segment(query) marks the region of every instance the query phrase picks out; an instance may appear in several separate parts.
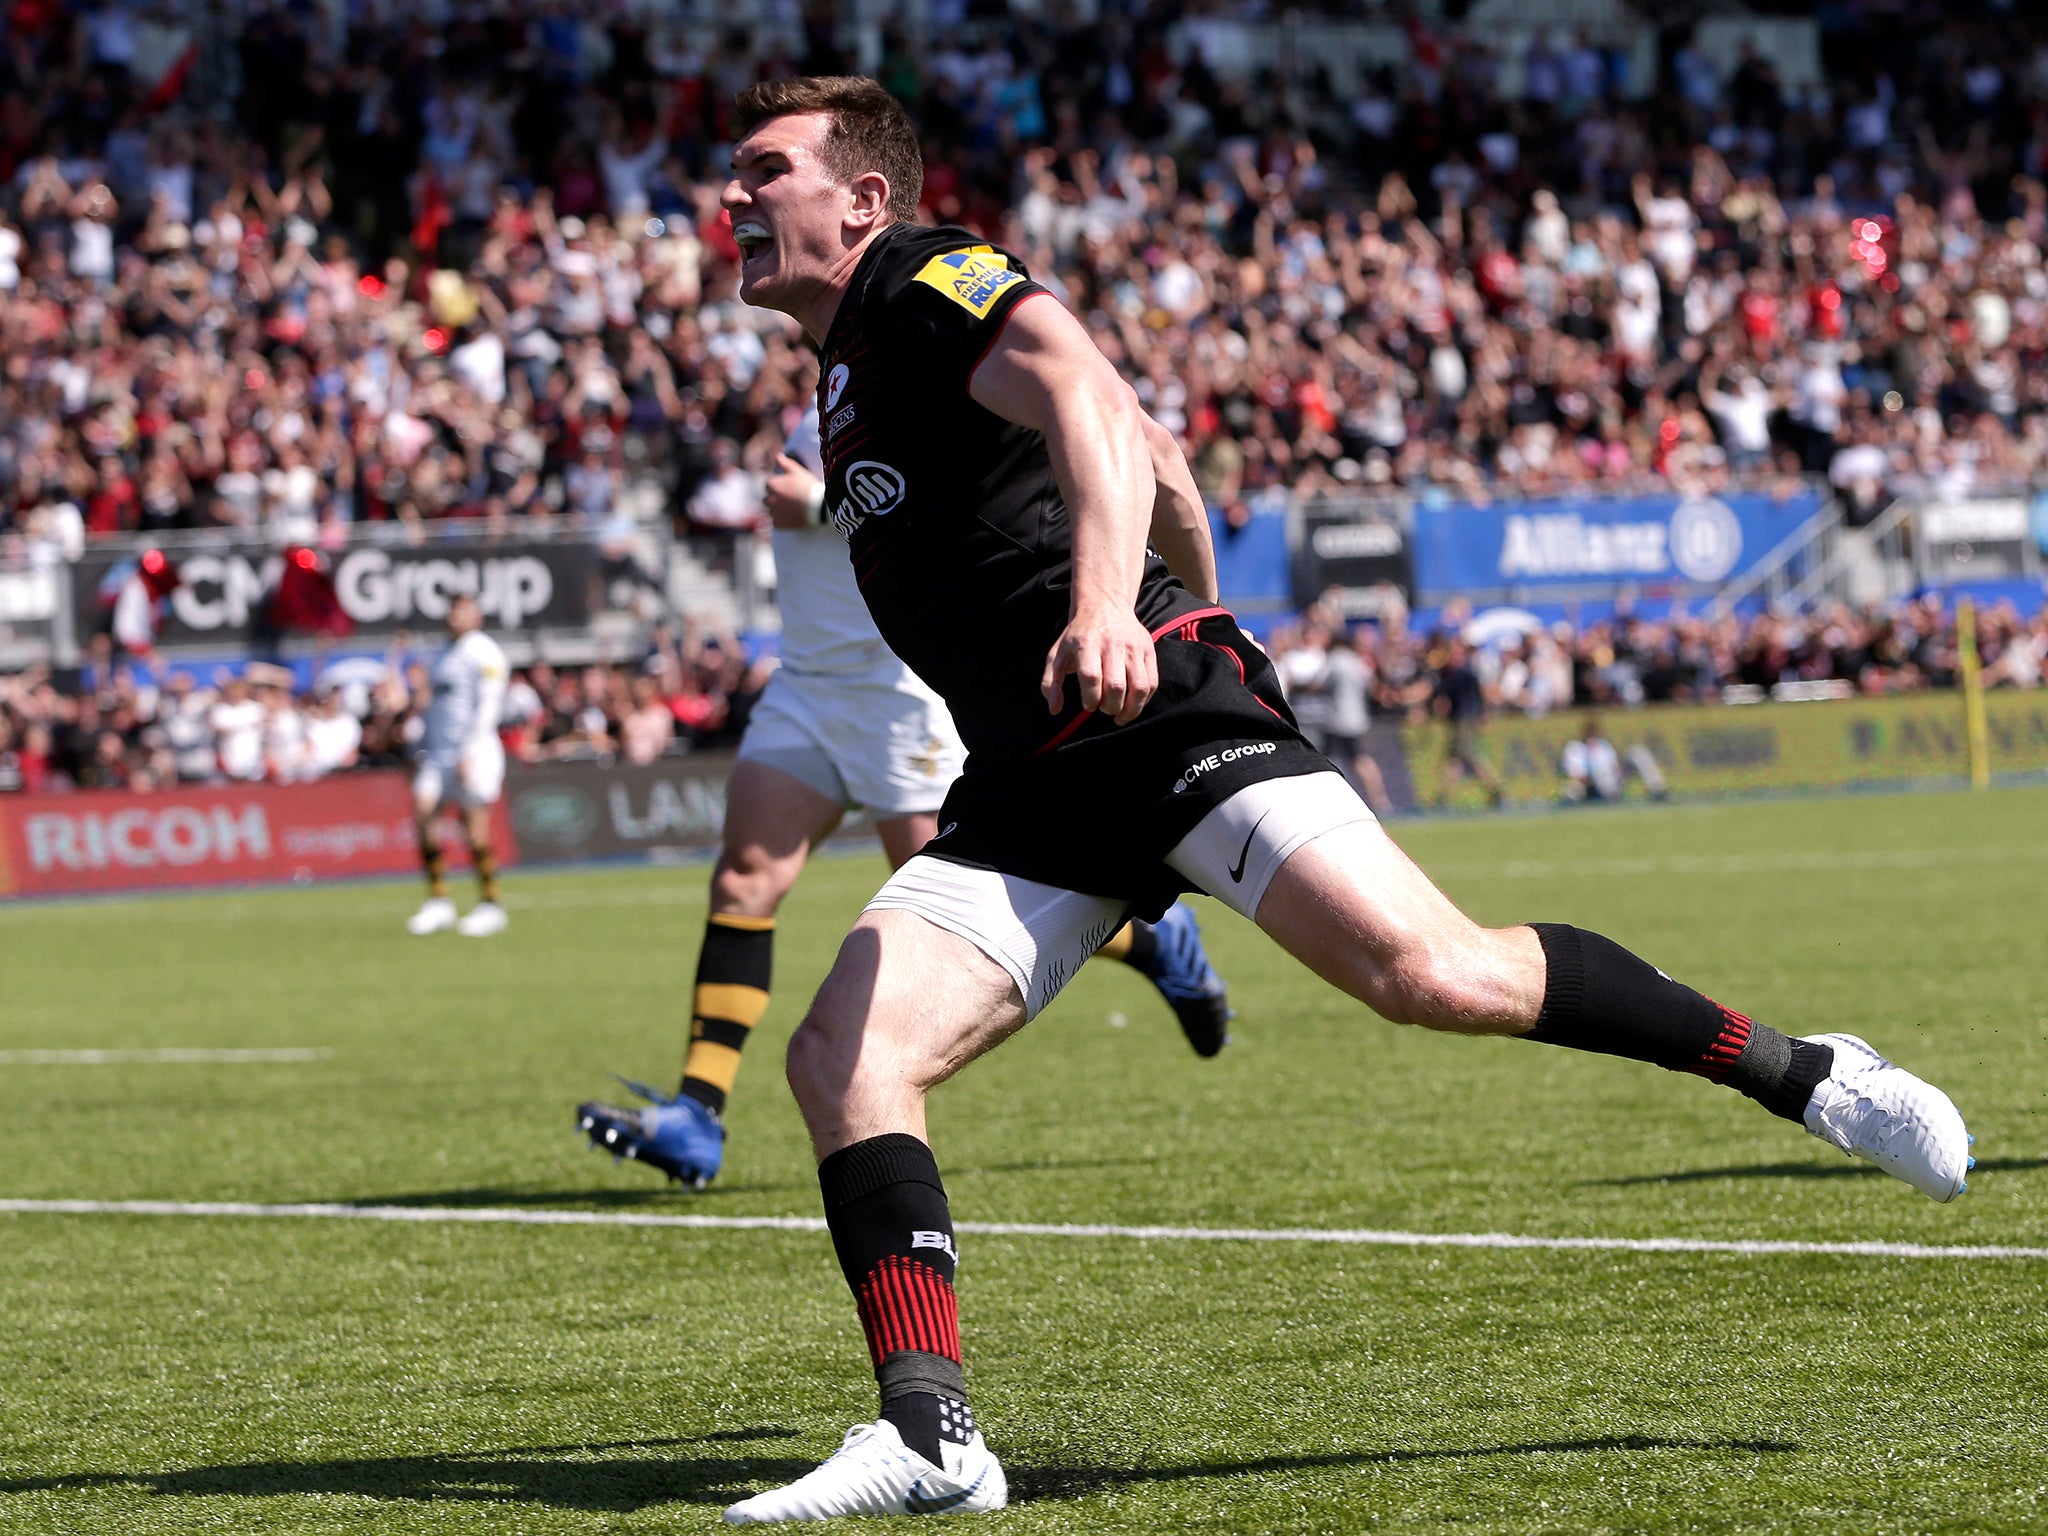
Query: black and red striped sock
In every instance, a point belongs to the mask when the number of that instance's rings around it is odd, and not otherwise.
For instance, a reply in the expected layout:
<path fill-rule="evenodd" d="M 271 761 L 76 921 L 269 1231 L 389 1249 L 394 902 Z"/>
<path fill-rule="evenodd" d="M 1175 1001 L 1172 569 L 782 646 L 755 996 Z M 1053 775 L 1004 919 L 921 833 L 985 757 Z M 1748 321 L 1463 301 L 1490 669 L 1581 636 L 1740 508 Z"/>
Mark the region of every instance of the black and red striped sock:
<path fill-rule="evenodd" d="M 914 1135 L 890 1134 L 858 1142 L 829 1155 L 820 1164 L 819 1177 L 827 1221 L 846 1280 L 855 1297 L 880 1390 L 882 1418 L 895 1426 L 909 1448 L 938 1464 L 942 1439 L 965 1445 L 975 1429 L 967 1404 L 953 1279 L 958 1258 L 946 1195 L 931 1150 Z"/>
<path fill-rule="evenodd" d="M 1547 976 L 1542 1013 L 1530 1039 L 1576 1049 L 1623 1056 L 1698 1075 L 1733 1087 L 1784 1118 L 1800 1121 L 1815 1086 L 1829 1075 L 1833 1058 L 1832 1048 L 1792 1038 L 1724 1007 L 1667 976 L 1609 939 L 1566 924 L 1533 924 L 1546 956 Z"/>

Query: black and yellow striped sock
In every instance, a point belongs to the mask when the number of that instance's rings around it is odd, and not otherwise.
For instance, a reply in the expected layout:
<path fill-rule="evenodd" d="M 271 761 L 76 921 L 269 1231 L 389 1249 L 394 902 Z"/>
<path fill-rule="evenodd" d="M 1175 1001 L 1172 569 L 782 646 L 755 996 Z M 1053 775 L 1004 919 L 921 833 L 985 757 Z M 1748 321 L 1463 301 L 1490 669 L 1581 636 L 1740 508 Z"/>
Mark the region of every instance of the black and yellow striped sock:
<path fill-rule="evenodd" d="M 498 872 L 494 851 L 488 843 L 473 843 L 470 848 L 481 901 L 496 904 L 499 898 L 499 885 Z"/>
<path fill-rule="evenodd" d="M 708 918 L 695 983 L 690 1040 L 680 1092 L 720 1114 L 737 1073 L 741 1052 L 752 1029 L 764 1015 L 769 1000 L 775 918 L 715 912 Z"/>
<path fill-rule="evenodd" d="M 1153 925 L 1134 918 L 1116 932 L 1096 953 L 1099 957 L 1121 961 L 1149 977 L 1155 975 L 1158 969 L 1158 945 Z"/>
<path fill-rule="evenodd" d="M 428 884 L 429 896 L 435 899 L 445 898 L 448 893 L 446 874 L 446 856 L 438 837 L 424 836 L 420 844 L 420 856 Z"/>

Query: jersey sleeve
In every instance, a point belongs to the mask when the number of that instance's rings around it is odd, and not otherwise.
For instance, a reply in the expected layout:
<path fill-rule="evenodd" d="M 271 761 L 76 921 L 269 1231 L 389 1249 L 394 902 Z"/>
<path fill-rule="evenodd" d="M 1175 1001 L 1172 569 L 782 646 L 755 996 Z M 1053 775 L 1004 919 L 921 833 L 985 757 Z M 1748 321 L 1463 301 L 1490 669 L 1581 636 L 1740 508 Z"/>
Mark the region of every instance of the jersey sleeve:
<path fill-rule="evenodd" d="M 904 276 L 895 304 L 902 321 L 902 332 L 921 370 L 943 387 L 965 389 L 976 367 L 999 335 L 1011 312 L 1027 298 L 1050 291 L 1030 278 L 1016 259 L 985 244 L 930 253 L 916 252 Z"/>
<path fill-rule="evenodd" d="M 803 465 L 816 477 L 822 480 L 825 474 L 822 459 L 819 412 L 814 401 L 785 442 L 784 452 Z"/>
<path fill-rule="evenodd" d="M 471 724 L 470 744 L 484 741 L 496 735 L 501 721 L 510 679 L 510 669 L 503 651 L 494 643 L 474 647 L 474 662 L 476 677 L 476 712 Z"/>

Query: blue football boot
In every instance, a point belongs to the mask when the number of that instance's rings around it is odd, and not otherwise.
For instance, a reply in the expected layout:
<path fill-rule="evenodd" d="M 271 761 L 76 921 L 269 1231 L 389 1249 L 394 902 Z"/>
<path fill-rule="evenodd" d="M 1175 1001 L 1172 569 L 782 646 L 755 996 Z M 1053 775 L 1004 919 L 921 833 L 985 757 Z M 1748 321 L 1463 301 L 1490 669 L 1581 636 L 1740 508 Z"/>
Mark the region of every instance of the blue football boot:
<path fill-rule="evenodd" d="M 1157 948 L 1153 964 L 1145 972 L 1172 1009 L 1194 1051 L 1203 1058 L 1215 1057 L 1229 1041 L 1227 1027 L 1234 1014 L 1227 1001 L 1227 985 L 1208 961 L 1194 910 L 1184 902 L 1177 902 L 1152 926 Z"/>
<path fill-rule="evenodd" d="M 618 1078 L 629 1091 L 650 1102 L 645 1109 L 624 1109 L 596 1102 L 583 1103 L 577 1111 L 577 1127 L 586 1134 L 593 1149 L 611 1152 L 615 1160 L 628 1158 L 648 1164 L 692 1189 L 703 1189 L 720 1170 L 726 1132 L 718 1117 L 696 1099 L 681 1095 L 669 1098 L 636 1081 Z"/>

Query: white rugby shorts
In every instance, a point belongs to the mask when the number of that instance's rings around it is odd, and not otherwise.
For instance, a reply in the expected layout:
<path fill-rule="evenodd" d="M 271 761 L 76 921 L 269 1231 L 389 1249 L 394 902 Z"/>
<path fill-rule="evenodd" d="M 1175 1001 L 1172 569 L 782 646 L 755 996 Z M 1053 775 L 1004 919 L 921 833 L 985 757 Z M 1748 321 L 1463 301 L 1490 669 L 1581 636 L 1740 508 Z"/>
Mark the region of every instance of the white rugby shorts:
<path fill-rule="evenodd" d="M 864 807 L 879 820 L 937 811 L 964 763 L 965 751 L 943 702 L 895 668 L 881 675 L 832 676 L 776 671 L 754 709 L 737 753 L 740 760 L 757 762 L 789 774 L 845 808 Z"/>
<path fill-rule="evenodd" d="M 1129 909 L 1124 901 L 1077 892 L 920 853 L 895 872 L 868 905 L 868 909 L 907 910 L 971 943 L 1010 973 L 1023 1000 L 1025 1019 L 1034 1018 L 1123 922 Z M 1246 787 L 1212 810 L 1168 856 L 1167 863 L 1197 888 L 1253 919 L 1267 889 L 1291 854 L 1323 834 L 1376 818 L 1340 774 L 1329 771 L 1259 782 Z"/>
<path fill-rule="evenodd" d="M 430 756 L 420 759 L 412 783 L 413 800 L 421 813 L 428 814 L 450 803 L 465 810 L 495 805 L 501 794 L 507 765 L 502 743 L 495 737 L 475 744 L 458 757 Z"/>

